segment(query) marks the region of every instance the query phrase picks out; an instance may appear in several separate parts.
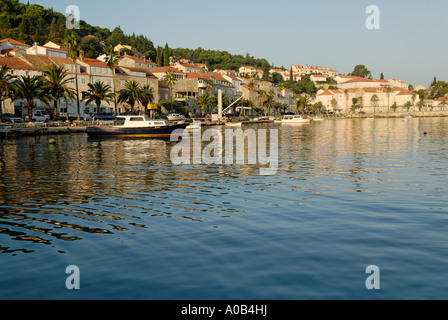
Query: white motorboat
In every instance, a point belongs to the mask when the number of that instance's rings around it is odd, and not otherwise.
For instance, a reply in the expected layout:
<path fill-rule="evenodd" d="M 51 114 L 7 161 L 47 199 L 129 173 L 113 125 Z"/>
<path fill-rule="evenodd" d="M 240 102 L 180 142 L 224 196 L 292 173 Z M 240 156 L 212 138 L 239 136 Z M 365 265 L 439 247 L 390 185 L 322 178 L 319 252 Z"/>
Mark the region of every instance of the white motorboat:
<path fill-rule="evenodd" d="M 282 124 L 299 124 L 297 123 L 303 124 L 310 123 L 311 121 L 311 119 L 305 119 L 300 115 L 285 115 L 282 120 Z"/>
<path fill-rule="evenodd" d="M 186 120 L 185 116 L 182 115 L 177 113 L 172 113 L 168 115 L 167 118 L 170 121 L 179 121 Z"/>
<path fill-rule="evenodd" d="M 242 126 L 242 122 L 226 122 L 225 125 L 228 126 L 236 127 L 240 127 Z"/>
<path fill-rule="evenodd" d="M 201 122 L 194 121 L 194 122 L 189 124 L 186 128 L 188 130 L 199 130 L 201 127 Z"/>
<path fill-rule="evenodd" d="M 87 134 L 91 137 L 105 138 L 112 137 L 129 137 L 133 138 L 137 137 L 154 138 L 169 138 L 174 131 L 178 129 L 184 130 L 188 125 L 187 123 L 177 124 L 171 124 L 167 121 L 163 120 L 151 120 L 146 116 L 117 116 L 114 121 L 114 126 L 102 126 L 88 127 L 86 128 Z"/>

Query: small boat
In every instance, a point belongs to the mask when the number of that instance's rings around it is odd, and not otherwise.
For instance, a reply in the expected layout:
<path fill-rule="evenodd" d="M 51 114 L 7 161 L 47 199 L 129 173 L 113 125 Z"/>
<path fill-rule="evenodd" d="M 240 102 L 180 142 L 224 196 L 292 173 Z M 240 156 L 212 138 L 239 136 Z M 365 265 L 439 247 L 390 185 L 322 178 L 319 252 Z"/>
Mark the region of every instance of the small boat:
<path fill-rule="evenodd" d="M 365 119 L 369 120 L 375 120 L 375 118 L 369 117 Z"/>
<path fill-rule="evenodd" d="M 288 124 L 305 123 L 310 123 L 311 121 L 311 119 L 305 119 L 300 115 L 285 115 L 282 120 L 282 124 Z"/>
<path fill-rule="evenodd" d="M 201 123 L 199 122 L 194 121 L 193 123 L 187 124 L 189 125 L 185 128 L 188 130 L 197 130 L 201 128 Z"/>
<path fill-rule="evenodd" d="M 114 121 L 114 125 L 110 126 L 103 126 L 87 127 L 86 131 L 89 137 L 103 138 L 116 137 L 124 137 L 165 138 L 169 138 L 173 132 L 178 129 L 185 129 L 189 123 L 171 124 L 165 120 L 151 120 L 146 116 L 117 116 Z"/>
<path fill-rule="evenodd" d="M 226 122 L 225 125 L 228 126 L 236 127 L 240 127 L 242 126 L 242 122 Z"/>
<path fill-rule="evenodd" d="M 167 116 L 168 121 L 179 121 L 186 120 L 185 116 L 182 115 L 177 113 L 172 113 Z"/>
<path fill-rule="evenodd" d="M 313 121 L 324 121 L 324 118 L 313 118 Z"/>
<path fill-rule="evenodd" d="M 406 119 L 410 119 L 414 117 L 410 115 L 409 115 L 405 115 L 404 118 Z"/>

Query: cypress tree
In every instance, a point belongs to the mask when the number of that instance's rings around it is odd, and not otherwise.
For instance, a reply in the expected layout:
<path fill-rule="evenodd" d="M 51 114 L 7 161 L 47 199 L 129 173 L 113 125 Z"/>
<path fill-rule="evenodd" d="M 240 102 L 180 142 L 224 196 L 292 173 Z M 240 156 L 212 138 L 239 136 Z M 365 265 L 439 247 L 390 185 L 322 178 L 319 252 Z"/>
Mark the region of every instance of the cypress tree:
<path fill-rule="evenodd" d="M 167 43 L 166 42 L 165 49 L 163 51 L 163 62 L 164 66 L 170 66 L 170 59 L 169 61 L 170 55 L 170 50 Z"/>

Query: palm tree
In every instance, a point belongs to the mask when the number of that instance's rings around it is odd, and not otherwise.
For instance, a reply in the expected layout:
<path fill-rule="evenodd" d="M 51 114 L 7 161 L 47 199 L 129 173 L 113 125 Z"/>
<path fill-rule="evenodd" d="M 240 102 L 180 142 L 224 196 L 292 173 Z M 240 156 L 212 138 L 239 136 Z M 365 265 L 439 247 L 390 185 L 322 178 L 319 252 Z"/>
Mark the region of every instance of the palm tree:
<path fill-rule="evenodd" d="M 67 103 L 68 99 L 74 100 L 76 97 L 75 91 L 71 88 L 68 85 L 73 78 L 68 78 L 68 73 L 63 67 L 59 67 L 56 65 L 49 65 L 45 70 L 43 74 L 45 78 L 45 90 L 48 94 L 51 100 L 53 100 L 53 106 L 54 110 L 53 113 L 55 119 L 59 110 L 57 110 L 58 105 L 58 101 L 63 98 Z"/>
<path fill-rule="evenodd" d="M 71 59 L 73 63 L 75 66 L 75 78 L 76 90 L 77 110 L 77 119 L 79 122 L 80 118 L 80 101 L 79 97 L 78 78 L 78 74 L 77 61 L 79 54 L 78 39 L 77 35 L 73 32 L 67 38 L 64 46 L 67 51 L 67 55 L 69 59 Z"/>
<path fill-rule="evenodd" d="M 407 101 L 404 105 L 403 107 L 406 108 L 407 112 L 409 112 L 409 110 L 412 106 L 412 105 L 411 101 Z"/>
<path fill-rule="evenodd" d="M 154 100 L 154 89 L 148 84 L 146 84 L 142 86 L 141 90 L 141 94 L 140 101 L 143 105 L 146 109 L 147 108 L 150 102 L 151 104 Z M 151 111 L 150 109 L 150 117 L 151 115 L 152 109 Z"/>
<path fill-rule="evenodd" d="M 330 103 L 331 103 L 331 105 L 333 109 L 333 113 L 336 114 L 336 110 L 335 109 L 338 103 L 336 99 L 334 98 L 333 98 Z"/>
<path fill-rule="evenodd" d="M 173 95 L 172 90 L 175 85 L 177 81 L 177 78 L 175 74 L 172 70 L 169 70 L 165 75 L 163 78 L 166 84 L 170 89 L 170 95 L 172 101 L 173 99 Z"/>
<path fill-rule="evenodd" d="M 420 99 L 418 103 L 417 104 L 419 108 L 419 111 L 423 111 L 422 110 L 425 104 L 424 101 L 424 99 Z"/>
<path fill-rule="evenodd" d="M 442 100 L 441 103 L 442 107 L 442 111 L 444 111 L 445 107 L 446 106 L 448 102 L 447 102 L 446 98 Z"/>
<path fill-rule="evenodd" d="M 209 95 L 211 95 L 212 94 L 213 90 L 215 87 L 215 83 L 210 79 L 209 78 L 206 82 L 206 90 Z"/>
<path fill-rule="evenodd" d="M 378 104 L 379 98 L 376 94 L 372 96 L 371 99 L 371 103 L 373 104 L 374 108 L 374 115 L 376 112 L 376 108 Z"/>
<path fill-rule="evenodd" d="M 95 103 L 97 107 L 95 114 L 100 114 L 100 107 L 103 101 L 109 103 L 114 101 L 115 97 L 112 91 L 111 87 L 103 82 L 96 82 L 94 83 L 88 83 L 89 89 L 90 90 L 82 92 L 83 96 L 83 100 L 86 106 L 91 103 Z"/>
<path fill-rule="evenodd" d="M 142 90 L 140 86 L 136 81 L 132 80 L 133 81 L 126 81 L 124 88 L 119 91 L 118 94 L 118 103 L 128 103 L 131 107 L 131 112 L 133 115 L 134 111 L 134 107 L 136 103 L 141 102 L 142 98 Z"/>
<path fill-rule="evenodd" d="M 202 113 L 202 117 L 206 116 L 205 115 L 205 110 L 210 104 L 210 97 L 208 94 L 204 94 L 198 97 L 196 102 L 195 103 L 196 106 L 201 107 Z"/>
<path fill-rule="evenodd" d="M 357 103 L 359 104 L 359 108 L 361 112 L 362 110 L 364 101 L 364 97 L 362 96 L 360 96 L 357 101 Z"/>
<path fill-rule="evenodd" d="M 389 85 L 386 90 L 387 91 L 388 107 L 388 114 L 390 111 L 390 95 L 392 91 L 392 89 Z"/>
<path fill-rule="evenodd" d="M 348 89 L 345 89 L 344 92 L 346 99 L 346 108 L 348 108 L 349 102 L 349 94 Z"/>
<path fill-rule="evenodd" d="M 416 105 L 415 104 L 415 103 L 417 97 L 415 93 L 412 95 L 412 106 Z"/>
<path fill-rule="evenodd" d="M 5 65 L 1 65 L 0 68 L 0 124 L 2 121 L 2 104 L 4 99 L 9 96 L 9 92 L 11 88 L 12 87 L 11 82 L 15 77 L 10 74 L 11 69 L 9 68 Z"/>
<path fill-rule="evenodd" d="M 113 46 L 109 46 L 106 52 L 106 55 L 105 62 L 112 72 L 113 82 L 113 89 L 114 97 L 116 97 L 115 82 L 115 67 L 118 63 L 118 56 L 116 52 L 115 51 Z M 114 98 L 115 114 L 118 114 L 117 102 Z"/>
<path fill-rule="evenodd" d="M 22 76 L 15 80 L 12 86 L 12 99 L 15 100 L 22 99 L 26 101 L 26 105 L 28 109 L 28 121 L 32 123 L 32 113 L 34 106 L 34 99 L 39 99 L 47 104 L 49 103 L 44 87 L 46 82 L 42 76 Z"/>

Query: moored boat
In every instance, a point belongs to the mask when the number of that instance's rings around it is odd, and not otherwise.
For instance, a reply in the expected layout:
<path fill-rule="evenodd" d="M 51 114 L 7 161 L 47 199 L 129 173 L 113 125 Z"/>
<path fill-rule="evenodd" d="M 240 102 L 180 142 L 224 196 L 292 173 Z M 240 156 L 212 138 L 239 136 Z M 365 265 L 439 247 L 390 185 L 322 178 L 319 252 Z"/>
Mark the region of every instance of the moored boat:
<path fill-rule="evenodd" d="M 114 125 L 110 126 L 102 126 L 88 127 L 86 130 L 89 137 L 106 138 L 116 137 L 151 138 L 169 138 L 174 131 L 178 129 L 184 130 L 189 125 L 188 123 L 172 124 L 164 120 L 151 120 L 146 116 L 142 116 L 117 116 L 114 121 Z"/>
<path fill-rule="evenodd" d="M 310 123 L 311 121 L 311 119 L 305 119 L 300 115 L 285 115 L 282 120 L 282 124 L 287 124 L 306 123 Z"/>
<path fill-rule="evenodd" d="M 185 116 L 182 115 L 177 113 L 172 113 L 168 115 L 167 118 L 170 121 L 179 121 L 186 120 Z"/>

